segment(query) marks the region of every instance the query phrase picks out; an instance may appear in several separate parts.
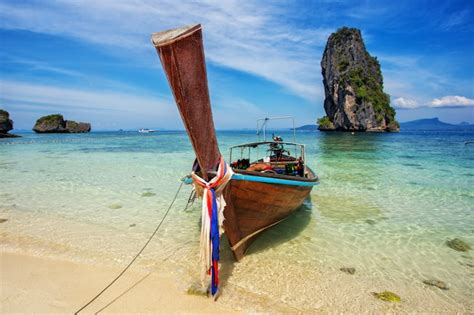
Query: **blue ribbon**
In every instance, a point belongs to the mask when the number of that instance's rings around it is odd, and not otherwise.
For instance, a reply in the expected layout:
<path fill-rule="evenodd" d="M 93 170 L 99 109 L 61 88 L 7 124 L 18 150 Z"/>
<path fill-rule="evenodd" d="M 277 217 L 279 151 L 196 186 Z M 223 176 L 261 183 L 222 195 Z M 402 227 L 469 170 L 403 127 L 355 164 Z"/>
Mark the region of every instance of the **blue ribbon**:
<path fill-rule="evenodd" d="M 216 198 L 214 189 L 211 189 L 212 197 L 212 209 L 211 226 L 210 237 L 212 244 L 212 272 L 211 287 L 211 291 L 212 295 L 216 294 L 218 288 L 218 284 L 216 280 L 216 272 L 215 268 L 217 268 L 217 263 L 219 260 L 219 253 L 220 239 L 219 235 L 218 210 Z M 213 263 L 216 262 L 216 264 Z"/>

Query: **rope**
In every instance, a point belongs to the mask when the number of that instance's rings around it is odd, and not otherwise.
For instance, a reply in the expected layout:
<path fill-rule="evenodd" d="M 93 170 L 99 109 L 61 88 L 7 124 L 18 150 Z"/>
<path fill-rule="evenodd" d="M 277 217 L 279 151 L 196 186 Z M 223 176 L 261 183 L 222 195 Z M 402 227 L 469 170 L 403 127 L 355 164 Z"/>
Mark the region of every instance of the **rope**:
<path fill-rule="evenodd" d="M 269 228 L 274 226 L 288 218 L 289 217 L 284 217 L 284 218 L 279 220 L 276 222 L 264 227 L 259 229 L 243 238 L 234 245 L 231 248 L 232 251 L 234 251 L 247 241 L 249 239 L 259 233 Z"/>
<path fill-rule="evenodd" d="M 190 194 L 189 199 L 188 197 L 188 201 L 184 209 L 184 211 L 187 211 L 188 208 L 193 205 L 196 198 L 197 197 L 196 193 L 197 192 L 193 189 Z"/>
<path fill-rule="evenodd" d="M 173 199 L 158 225 L 154 231 L 145 244 L 130 262 L 122 271 L 119 275 L 110 282 L 107 286 L 88 302 L 73 314 L 77 314 L 80 312 L 93 302 L 99 297 L 110 287 L 125 273 L 146 248 L 158 231 L 167 216 L 173 205 L 183 185 L 182 181 Z"/>

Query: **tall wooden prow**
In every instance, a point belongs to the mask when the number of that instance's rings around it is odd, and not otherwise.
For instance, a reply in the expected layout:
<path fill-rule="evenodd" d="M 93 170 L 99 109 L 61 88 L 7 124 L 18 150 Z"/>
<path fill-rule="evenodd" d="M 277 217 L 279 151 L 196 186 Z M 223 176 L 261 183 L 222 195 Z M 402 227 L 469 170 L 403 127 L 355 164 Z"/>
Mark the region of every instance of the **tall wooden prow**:
<path fill-rule="evenodd" d="M 176 103 L 195 152 L 197 160 L 201 169 L 203 178 L 207 180 L 207 172 L 215 170 L 219 162 L 220 154 L 217 142 L 211 108 L 207 80 L 207 76 L 202 38 L 201 24 L 194 25 L 152 34 L 152 42 L 156 49 L 170 85 Z"/>

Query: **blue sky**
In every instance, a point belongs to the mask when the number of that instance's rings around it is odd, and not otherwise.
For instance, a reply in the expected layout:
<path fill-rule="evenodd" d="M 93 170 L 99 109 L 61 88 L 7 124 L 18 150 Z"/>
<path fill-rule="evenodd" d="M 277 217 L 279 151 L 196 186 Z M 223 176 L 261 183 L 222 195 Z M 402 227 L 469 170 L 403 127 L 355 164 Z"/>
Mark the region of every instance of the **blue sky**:
<path fill-rule="evenodd" d="M 158 1 L 136 0 L 128 1 L 110 0 L 0 1 L 0 107 L 10 111 L 16 129 L 30 129 L 40 115 L 60 112 L 68 119 L 91 122 L 95 130 L 134 129 L 144 127 L 174 129 L 182 129 L 182 125 L 156 53 L 150 42 L 150 33 L 194 23 L 202 23 L 211 99 L 217 129 L 254 128 L 257 117 L 291 115 L 296 117 L 298 125 L 315 123 L 315 119 L 324 115 L 323 103 L 324 99 L 320 62 L 328 36 L 343 25 L 361 29 L 368 51 L 380 59 L 386 92 L 390 94 L 399 121 L 436 117 L 451 123 L 466 121 L 474 123 L 474 2 L 470 1 L 260 1 Z"/>

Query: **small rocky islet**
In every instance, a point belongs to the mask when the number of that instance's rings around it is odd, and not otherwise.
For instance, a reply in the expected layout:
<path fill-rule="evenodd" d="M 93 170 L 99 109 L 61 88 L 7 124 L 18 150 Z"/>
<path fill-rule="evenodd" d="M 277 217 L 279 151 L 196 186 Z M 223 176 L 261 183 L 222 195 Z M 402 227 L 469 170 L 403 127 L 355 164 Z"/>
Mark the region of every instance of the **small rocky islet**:
<path fill-rule="evenodd" d="M 376 57 L 371 56 L 366 49 L 360 30 L 353 28 L 344 27 L 331 34 L 326 45 L 321 63 L 324 89 L 325 93 L 324 107 L 326 115 L 318 120 L 319 131 L 360 131 L 383 132 L 398 132 L 400 128 L 399 124 L 395 119 L 396 112 L 390 105 L 390 96 L 383 91 L 383 78 L 380 65 Z"/>
<path fill-rule="evenodd" d="M 20 137 L 20 136 L 13 134 L 8 133 L 13 129 L 13 121 L 14 120 L 10 119 L 10 114 L 6 110 L 0 109 L 0 138 L 7 138 Z"/>
<path fill-rule="evenodd" d="M 86 133 L 91 131 L 91 124 L 83 122 L 77 122 L 70 120 L 65 120 L 62 114 L 53 114 L 41 117 L 37 120 L 33 128 L 36 133 Z"/>

